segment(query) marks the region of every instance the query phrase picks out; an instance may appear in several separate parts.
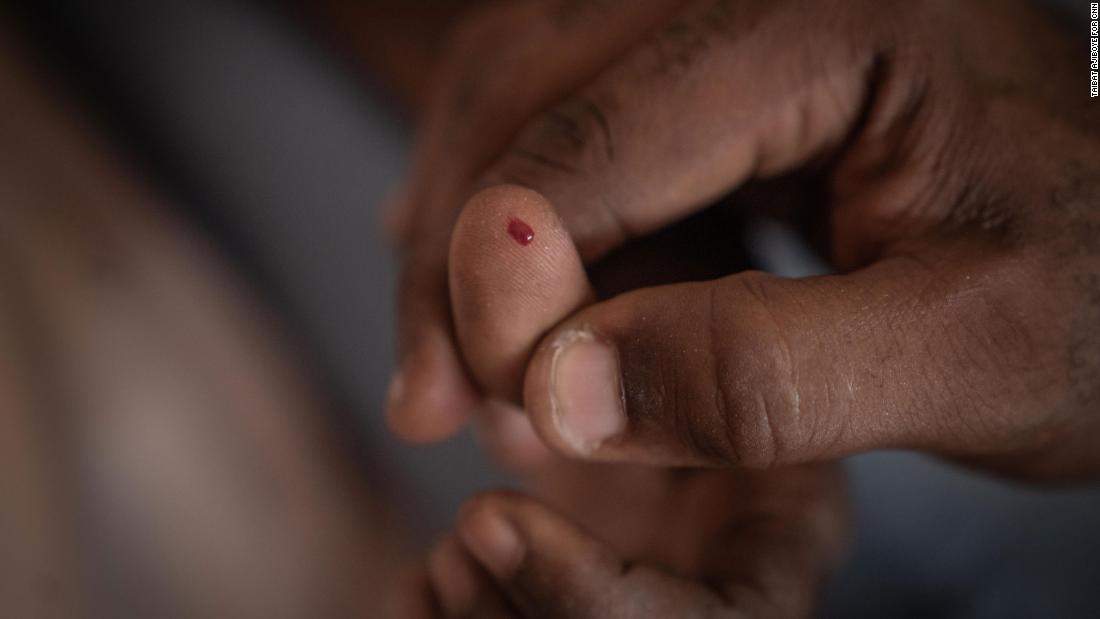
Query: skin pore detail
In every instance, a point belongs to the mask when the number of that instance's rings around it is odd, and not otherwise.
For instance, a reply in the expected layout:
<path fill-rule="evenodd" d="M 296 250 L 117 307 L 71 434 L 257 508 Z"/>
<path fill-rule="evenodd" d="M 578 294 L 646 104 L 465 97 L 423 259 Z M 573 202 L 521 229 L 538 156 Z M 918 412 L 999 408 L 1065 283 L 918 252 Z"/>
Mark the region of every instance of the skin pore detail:
<path fill-rule="evenodd" d="M 522 220 L 514 217 L 509 219 L 507 227 L 508 234 L 521 246 L 527 246 L 532 242 L 535 236 L 533 228 Z"/>
<path fill-rule="evenodd" d="M 1100 254 L 1100 182 L 1094 181 L 1095 175 L 1089 173 L 1089 166 L 1085 161 L 1074 160 L 1065 165 L 1063 180 L 1051 193 L 1051 205 L 1070 225 L 1063 225 L 1058 242 L 1059 254 L 1067 265 L 1079 264 L 1072 278 L 1073 286 L 1082 301 L 1071 328 L 1072 336 L 1068 353 L 1070 385 L 1073 391 L 1072 400 L 1077 406 L 1087 408 L 1095 402 L 1100 388 L 1100 327 L 1100 275 L 1088 266 L 1096 261 Z"/>

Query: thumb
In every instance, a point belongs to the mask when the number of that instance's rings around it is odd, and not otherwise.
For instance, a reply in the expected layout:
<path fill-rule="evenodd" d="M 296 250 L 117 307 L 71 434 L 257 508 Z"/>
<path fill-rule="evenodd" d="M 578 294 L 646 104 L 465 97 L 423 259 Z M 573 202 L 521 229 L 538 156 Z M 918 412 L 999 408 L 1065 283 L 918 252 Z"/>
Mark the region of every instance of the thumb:
<path fill-rule="evenodd" d="M 794 280 L 747 272 L 713 281 L 642 289 L 588 307 L 569 318 L 546 337 L 531 360 L 525 380 L 525 403 L 539 434 L 556 450 L 591 459 L 674 465 L 736 465 L 756 468 L 829 459 L 872 449 L 903 447 L 972 454 L 1011 447 L 1035 433 L 1029 420 L 1042 419 L 1049 404 L 1024 369 L 1043 365 L 1028 337 L 1035 320 L 1020 308 L 1034 273 L 972 248 L 943 247 L 917 255 L 888 258 L 853 274 Z M 1023 380 L 1004 381 L 1008 369 Z"/>

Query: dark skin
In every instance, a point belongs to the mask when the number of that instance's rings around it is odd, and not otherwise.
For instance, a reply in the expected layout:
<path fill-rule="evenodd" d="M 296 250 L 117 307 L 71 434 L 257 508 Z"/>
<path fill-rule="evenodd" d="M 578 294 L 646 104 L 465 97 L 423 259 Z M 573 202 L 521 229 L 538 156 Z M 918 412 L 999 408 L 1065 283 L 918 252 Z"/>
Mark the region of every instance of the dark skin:
<path fill-rule="evenodd" d="M 920 449 L 1014 478 L 1052 483 L 1096 478 L 1100 465 L 1095 449 L 1100 413 L 1100 119 L 1083 92 L 1078 48 L 1041 13 L 1023 2 L 722 1 L 639 3 L 520 3 L 482 14 L 460 36 L 435 96 L 408 191 L 394 218 L 403 243 L 402 368 L 389 411 L 396 430 L 414 440 L 442 439 L 472 417 L 483 397 L 522 406 L 542 441 L 557 453 L 589 461 L 726 468 L 779 476 L 796 467 L 881 448 Z M 792 281 L 756 272 L 643 289 L 601 300 L 591 289 L 584 267 L 752 182 L 797 174 L 813 178 L 823 190 L 802 205 L 806 218 L 826 221 L 823 238 L 836 275 Z M 556 543 L 528 531 L 537 522 L 570 540 L 553 516 L 514 497 L 489 497 L 460 520 L 461 542 L 514 613 L 529 615 L 531 595 L 507 570 L 498 574 L 469 514 L 501 514 L 524 549 L 512 570 L 554 569 L 538 559 Z M 712 612 L 710 588 L 688 596 L 636 583 L 634 596 L 672 596 L 678 608 Z M 645 614 L 628 603 L 609 609 L 580 601 L 551 616 L 585 617 Z M 530 221 L 543 242 L 521 249 L 502 232 L 515 215 Z M 820 580 L 802 575 L 769 592 L 777 599 L 800 599 Z M 549 576 L 519 580 L 553 586 L 558 597 L 583 600 L 580 583 Z M 719 604 L 717 613 L 739 609 L 736 598 Z M 753 206 L 768 208 L 766 191 Z"/>
<path fill-rule="evenodd" d="M 447 38 L 447 33 L 465 16 L 478 7 L 487 4 L 486 0 L 406 0 L 402 2 L 327 0 L 291 2 L 290 8 L 319 30 L 328 44 L 347 55 L 352 62 L 370 74 L 372 80 L 382 87 L 412 117 L 420 117 L 425 106 L 430 82 Z"/>
<path fill-rule="evenodd" d="M 810 615 L 818 589 L 843 552 L 848 534 L 844 489 L 837 467 L 827 463 L 760 471 L 676 468 L 581 462 L 548 453 L 544 445 L 515 427 L 524 418 L 497 399 L 482 409 L 479 420 L 488 448 L 508 465 L 522 467 L 535 500 L 515 494 L 488 494 L 472 500 L 460 517 L 456 533 L 441 540 L 433 552 L 423 581 L 406 596 L 433 602 L 405 616 L 506 617 L 703 616 L 734 613 L 757 617 L 793 617 Z M 569 237 L 549 204 L 534 192 L 509 186 L 482 192 L 456 225 L 451 262 L 465 267 L 452 272 L 453 305 L 458 323 L 495 324 L 493 334 L 458 333 L 467 350 L 494 355 L 493 369 L 506 376 L 512 354 L 525 355 L 556 314 L 589 304 L 595 296 Z M 529 245 L 518 243 L 501 224 L 517 219 L 528 223 L 538 233 Z M 500 536 L 490 532 L 502 521 L 516 532 L 502 550 Z"/>
<path fill-rule="evenodd" d="M 472 499 L 459 515 L 456 535 L 442 539 L 428 563 L 428 583 L 420 598 L 435 600 L 436 609 L 421 616 L 468 617 L 616 617 L 620 616 L 697 617 L 720 615 L 763 617 L 805 616 L 811 614 L 817 588 L 842 554 L 847 530 L 839 476 L 827 467 L 810 466 L 763 473 L 708 471 L 658 473 L 654 470 L 608 471 L 598 474 L 599 482 L 625 482 L 622 487 L 605 485 L 597 503 L 619 507 L 618 513 L 598 521 L 604 526 L 582 527 L 560 509 L 517 493 L 491 493 Z M 500 522 L 515 534 L 503 540 L 497 530 Z M 578 485 L 596 489 L 574 477 L 570 484 L 572 494 Z M 596 514 L 580 514 L 581 521 Z"/>

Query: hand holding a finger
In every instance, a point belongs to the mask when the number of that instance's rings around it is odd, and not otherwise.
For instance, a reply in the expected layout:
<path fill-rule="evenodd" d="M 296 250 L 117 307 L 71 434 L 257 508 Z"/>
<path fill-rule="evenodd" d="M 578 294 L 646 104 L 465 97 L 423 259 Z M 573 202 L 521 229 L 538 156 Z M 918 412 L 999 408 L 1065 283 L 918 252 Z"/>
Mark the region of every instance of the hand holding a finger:
<path fill-rule="evenodd" d="M 1100 423 L 1094 412 L 1100 399 L 1100 287 L 1100 187 L 1092 180 L 1100 166 L 1095 113 L 1073 102 L 1071 77 L 1060 70 L 1068 50 L 1058 31 L 1024 3 L 742 2 L 694 2 L 622 55 L 587 85 L 527 124 L 481 176 L 481 183 L 511 182 L 537 191 L 498 189 L 489 210 L 483 193 L 467 204 L 453 236 L 449 267 L 453 315 L 465 365 L 484 392 L 517 402 L 519 374 L 523 373 L 523 403 L 543 440 L 562 453 L 585 458 L 676 464 L 764 467 L 824 460 L 887 446 L 924 449 L 1023 477 L 1066 479 L 1096 475 L 1100 464 L 1090 448 Z M 835 275 L 797 281 L 752 273 L 635 291 L 593 304 L 581 266 L 685 217 L 750 180 L 798 171 L 816 174 L 825 190 L 809 207 L 828 215 Z M 505 235 L 510 217 L 526 203 L 549 209 L 531 247 L 507 246 L 491 270 L 471 256 Z M 1027 39 L 1030 52 L 1010 61 L 988 49 L 1006 49 Z M 515 342 L 495 358 L 497 328 L 512 329 Z M 539 285 L 502 285 L 513 273 Z M 980 21 L 985 41 L 966 39 Z M 1039 157 L 1020 157 L 1025 140 Z"/>

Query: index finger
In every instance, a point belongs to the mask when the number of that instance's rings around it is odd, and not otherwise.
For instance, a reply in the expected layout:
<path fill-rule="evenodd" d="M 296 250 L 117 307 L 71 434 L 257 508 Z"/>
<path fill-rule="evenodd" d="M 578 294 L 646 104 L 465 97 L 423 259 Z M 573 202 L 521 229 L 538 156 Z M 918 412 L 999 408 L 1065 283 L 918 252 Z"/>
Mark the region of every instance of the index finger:
<path fill-rule="evenodd" d="M 523 3 L 481 19 L 465 30 L 454 48 L 457 59 L 447 71 L 422 133 L 399 227 L 404 247 L 399 295 L 398 329 L 400 368 L 392 379 L 387 416 L 396 432 L 409 440 L 432 441 L 447 437 L 463 424 L 479 394 L 467 377 L 454 345 L 448 300 L 446 263 L 449 235 L 471 181 L 499 152 L 522 123 L 539 109 L 585 81 L 681 3 L 673 0 L 639 3 L 629 0 L 609 0 L 587 3 L 559 0 L 543 3 Z"/>

